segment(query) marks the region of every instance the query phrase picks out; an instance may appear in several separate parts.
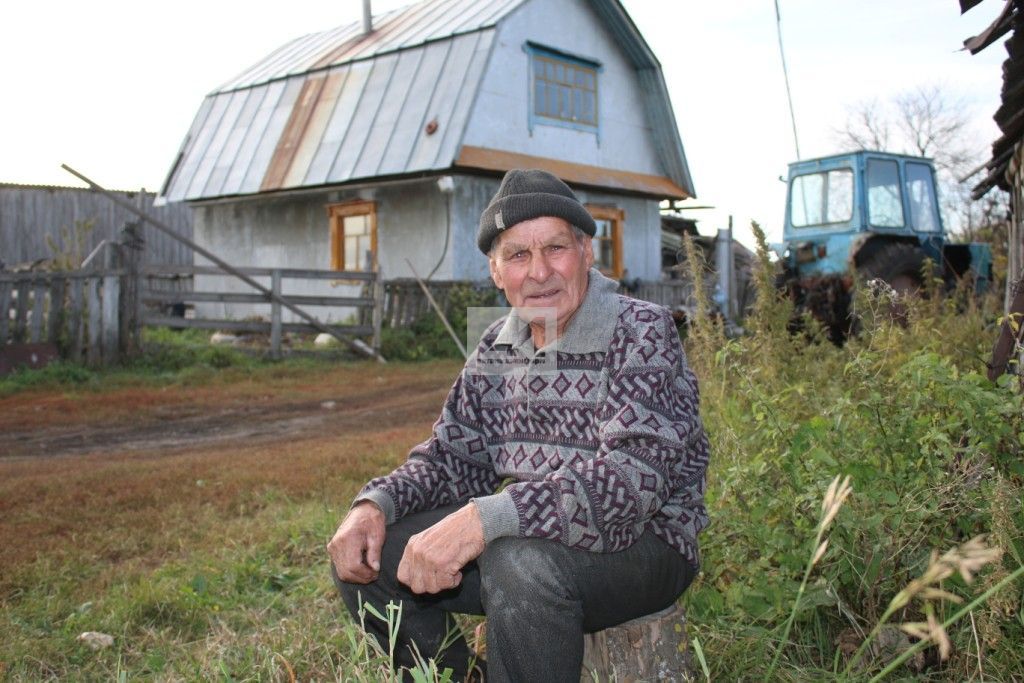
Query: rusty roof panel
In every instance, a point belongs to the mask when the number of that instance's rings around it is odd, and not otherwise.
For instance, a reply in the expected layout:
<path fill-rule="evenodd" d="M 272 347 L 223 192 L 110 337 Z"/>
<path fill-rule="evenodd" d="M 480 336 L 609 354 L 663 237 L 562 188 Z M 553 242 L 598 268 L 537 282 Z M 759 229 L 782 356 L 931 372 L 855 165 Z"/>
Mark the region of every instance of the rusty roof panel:
<path fill-rule="evenodd" d="M 344 141 L 372 68 L 372 62 L 364 61 L 343 68 L 346 78 L 323 136 L 307 172 L 305 180 L 305 185 L 319 185 L 325 183 L 332 166 Z"/>
<path fill-rule="evenodd" d="M 325 132 L 330 117 L 338 101 L 338 96 L 347 74 L 341 70 L 336 70 L 327 74 L 324 83 L 300 140 L 287 175 L 283 183 L 283 187 L 293 187 L 302 185 L 308 170 Z"/>
<path fill-rule="evenodd" d="M 260 188 L 261 191 L 280 189 L 284 184 L 284 180 L 301 141 L 326 79 L 321 76 L 306 79 L 281 135 Z"/>
<path fill-rule="evenodd" d="M 224 184 L 216 194 L 228 195 L 238 193 L 240 187 L 252 162 L 259 144 L 272 114 L 286 86 L 286 81 L 277 81 L 264 88 L 254 89 L 253 92 L 262 94 L 258 108 L 244 135 L 241 145 L 234 159 Z"/>
<path fill-rule="evenodd" d="M 293 78 L 288 81 L 270 116 L 245 177 L 239 189 L 240 193 L 247 194 L 259 191 L 265 174 L 273 156 L 278 142 L 290 116 L 305 79 L 301 78 Z"/>

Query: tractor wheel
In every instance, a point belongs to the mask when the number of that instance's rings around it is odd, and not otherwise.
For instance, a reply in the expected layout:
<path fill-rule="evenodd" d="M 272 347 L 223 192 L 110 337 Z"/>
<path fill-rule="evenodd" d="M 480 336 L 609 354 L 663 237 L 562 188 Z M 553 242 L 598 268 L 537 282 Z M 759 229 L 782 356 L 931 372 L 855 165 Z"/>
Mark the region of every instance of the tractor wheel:
<path fill-rule="evenodd" d="M 883 244 L 872 252 L 858 267 L 858 272 L 866 279 L 879 279 L 887 283 L 897 292 L 901 294 L 918 292 L 923 284 L 921 271 L 926 257 L 921 249 L 913 245 L 900 242 Z"/>

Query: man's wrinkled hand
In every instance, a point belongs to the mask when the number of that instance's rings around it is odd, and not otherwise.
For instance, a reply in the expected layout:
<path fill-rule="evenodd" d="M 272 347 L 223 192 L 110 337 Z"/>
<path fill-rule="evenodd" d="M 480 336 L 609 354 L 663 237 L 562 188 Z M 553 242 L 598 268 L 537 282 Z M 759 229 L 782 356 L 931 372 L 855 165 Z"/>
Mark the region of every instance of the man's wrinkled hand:
<path fill-rule="evenodd" d="M 435 593 L 457 587 L 462 579 L 462 568 L 481 554 L 485 546 L 481 521 L 477 507 L 470 503 L 424 531 L 410 538 L 398 568 L 397 578 L 415 593 Z"/>
<path fill-rule="evenodd" d="M 376 580 L 380 569 L 381 549 L 385 540 L 386 526 L 385 515 L 377 505 L 367 500 L 354 505 L 326 547 L 338 577 L 344 582 L 365 584 Z"/>

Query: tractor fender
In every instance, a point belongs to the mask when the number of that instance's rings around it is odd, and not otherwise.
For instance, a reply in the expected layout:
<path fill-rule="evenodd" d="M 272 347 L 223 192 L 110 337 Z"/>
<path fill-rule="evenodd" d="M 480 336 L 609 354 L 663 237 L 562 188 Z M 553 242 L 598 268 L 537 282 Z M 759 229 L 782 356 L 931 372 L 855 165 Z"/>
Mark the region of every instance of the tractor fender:
<path fill-rule="evenodd" d="M 889 244 L 903 242 L 918 247 L 920 242 L 915 238 L 910 236 L 888 235 L 882 235 L 875 233 L 863 233 L 854 237 L 851 244 L 848 262 L 851 272 L 870 260 L 879 250 Z"/>

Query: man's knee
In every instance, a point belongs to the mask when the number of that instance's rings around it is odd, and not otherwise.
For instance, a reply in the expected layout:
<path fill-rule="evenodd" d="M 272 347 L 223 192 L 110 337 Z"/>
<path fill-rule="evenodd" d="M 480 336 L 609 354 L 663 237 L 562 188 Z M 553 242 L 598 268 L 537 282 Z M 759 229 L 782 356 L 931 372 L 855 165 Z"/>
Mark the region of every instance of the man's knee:
<path fill-rule="evenodd" d="M 563 547 L 555 541 L 506 537 L 492 541 L 478 560 L 481 573 L 481 587 L 484 604 L 499 602 L 567 601 L 572 599 L 571 577 L 566 577 L 558 557 Z"/>

